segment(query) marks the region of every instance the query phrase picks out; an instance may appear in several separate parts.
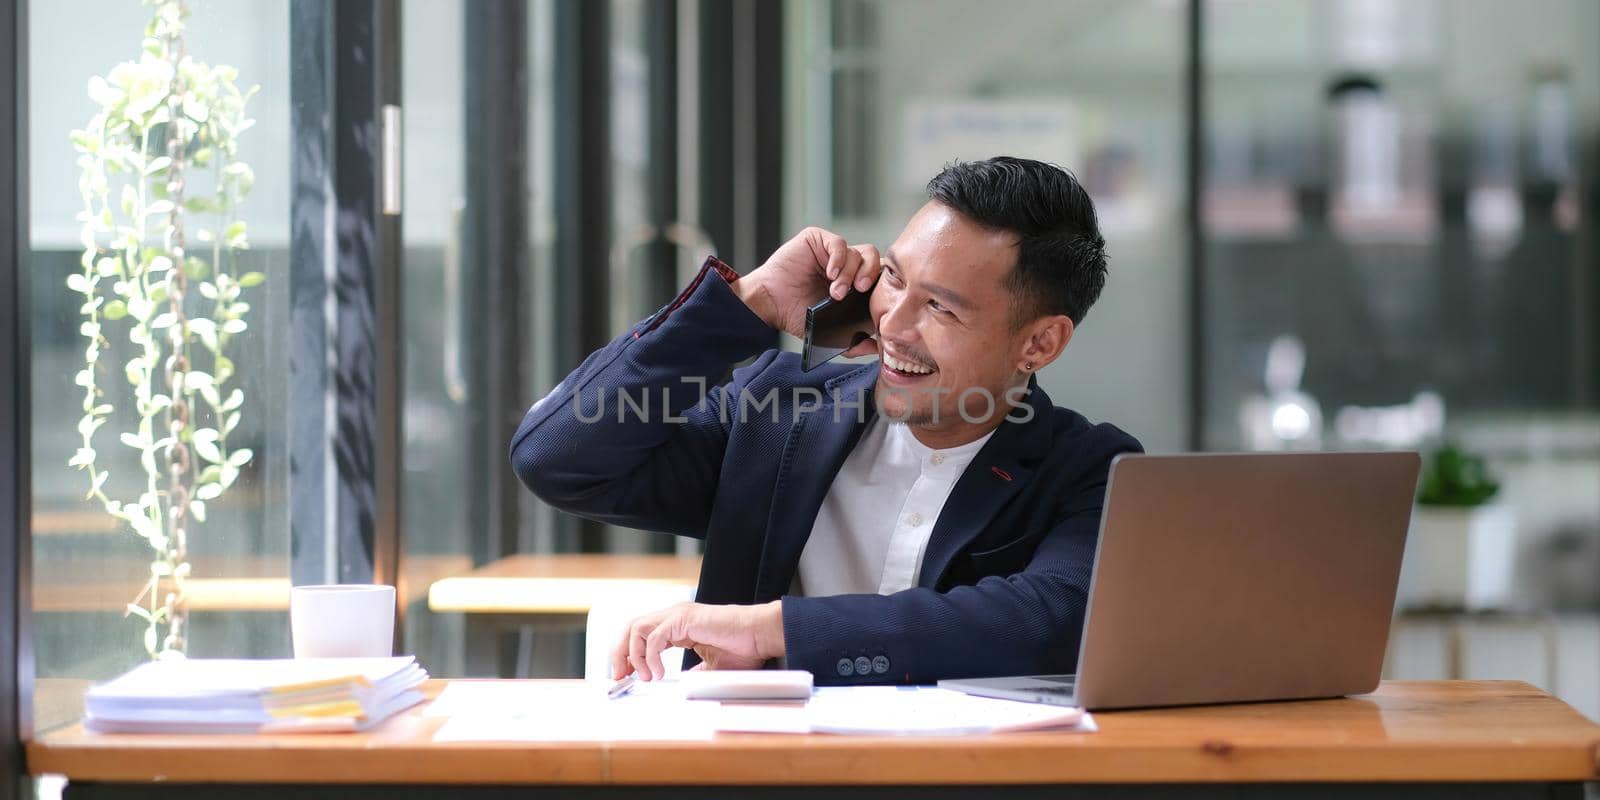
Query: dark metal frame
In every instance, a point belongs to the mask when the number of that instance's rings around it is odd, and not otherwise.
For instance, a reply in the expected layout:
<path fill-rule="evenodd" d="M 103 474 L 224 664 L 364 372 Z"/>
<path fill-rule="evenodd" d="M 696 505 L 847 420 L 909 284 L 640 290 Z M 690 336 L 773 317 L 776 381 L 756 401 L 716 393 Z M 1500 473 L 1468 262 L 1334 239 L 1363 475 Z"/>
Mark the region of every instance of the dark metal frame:
<path fill-rule="evenodd" d="M 1203 203 L 1205 157 L 1204 74 L 1204 0 L 1189 0 L 1187 25 L 1186 104 L 1186 249 L 1189 265 L 1189 307 L 1188 376 L 1189 394 L 1188 423 L 1188 445 L 1190 450 L 1203 450 L 1205 446 L 1205 383 L 1206 283 Z"/>
<path fill-rule="evenodd" d="M 376 457 L 371 474 L 376 505 L 372 538 L 373 582 L 396 585 L 395 652 L 403 652 L 407 593 L 402 581 L 403 536 L 402 492 L 404 444 L 403 315 L 403 218 L 396 207 L 391 214 L 380 201 L 372 218 L 379 242 L 371 291 L 374 299 L 376 326 L 370 347 L 376 362 L 375 396 L 367 398 L 376 415 L 373 448 Z M 370 76 L 377 119 L 373 127 L 383 139 L 384 109 L 389 106 L 402 109 L 401 56 L 401 0 L 376 0 L 372 7 L 373 47 L 368 52 L 377 74 Z M 385 197 L 385 180 L 404 181 L 399 171 L 384 177 L 381 167 L 384 162 L 380 143 L 378 179 L 366 186 L 376 200 Z M 354 69 L 362 63 L 359 54 L 354 54 Z"/>
<path fill-rule="evenodd" d="M 698 216 L 701 226 L 718 246 L 720 256 L 743 273 L 751 268 L 741 260 L 748 255 L 739 251 L 732 231 L 734 198 L 732 192 L 734 165 L 729 155 L 733 152 L 733 125 L 730 112 L 733 95 L 733 47 L 732 0 L 700 0 L 698 62 L 700 101 L 698 150 L 699 174 L 688 179 L 698 181 Z"/>
<path fill-rule="evenodd" d="M 647 221 L 658 233 L 645 252 L 647 268 L 643 279 L 649 312 L 673 300 L 679 290 L 676 266 L 681 255 L 676 245 L 659 233 L 679 220 L 679 139 L 678 0 L 654 0 L 645 6 L 649 87 L 648 104 L 649 160 Z"/>
<path fill-rule="evenodd" d="M 383 304 L 397 297 L 397 239 L 398 225 L 380 212 L 382 164 L 381 108 L 395 90 L 382 68 L 389 57 L 386 36 L 398 37 L 385 17 L 398 14 L 398 0 L 350 0 L 332 5 L 335 153 L 332 180 L 336 207 L 337 257 L 333 289 L 336 308 L 334 387 L 337 398 L 337 422 L 333 431 L 340 583 L 393 579 L 393 574 L 379 575 L 378 552 L 392 553 L 394 530 L 382 530 L 380 523 L 397 521 L 398 512 L 379 503 L 379 464 L 396 461 L 399 427 L 378 416 L 386 390 L 398 390 L 397 364 L 384 361 L 382 342 L 397 343 L 399 308 Z"/>
<path fill-rule="evenodd" d="M 1600 401 L 1600 346 L 1600 262 L 1600 238 L 1592 225 L 1580 224 L 1577 228 L 1573 258 L 1578 267 L 1574 274 L 1573 297 L 1575 343 L 1572 360 L 1573 380 L 1576 390 L 1573 400 L 1579 406 L 1592 406 Z M 1590 148 L 1576 148 L 1579 207 L 1589 214 L 1591 209 L 1600 208 L 1600 141 L 1595 141 Z"/>
<path fill-rule="evenodd" d="M 467 530 L 474 532 L 473 563 L 482 564 L 518 550 L 519 487 L 507 464 L 507 446 L 525 408 L 522 322 L 523 275 L 530 264 L 528 225 L 528 8 L 523 0 L 476 0 L 465 5 L 465 97 L 463 125 L 466 205 L 462 217 L 460 269 L 465 304 L 459 319 L 472 321 L 462 330 L 463 351 L 474 355 L 465 362 L 469 421 L 466 485 L 482 491 L 466 509 Z"/>
<path fill-rule="evenodd" d="M 741 266 L 746 271 L 755 268 L 785 240 L 782 217 L 783 131 L 783 61 L 784 55 L 783 4 L 743 0 L 744 14 L 738 19 L 742 26 L 735 33 L 739 40 L 750 43 L 738 51 L 735 69 L 751 78 L 745 93 L 735 99 L 736 106 L 749 109 L 740 124 L 748 124 L 753 136 L 753 148 L 737 166 L 755 184 L 745 189 L 753 208 L 748 224 L 755 249 L 751 259 Z"/>
<path fill-rule="evenodd" d="M 384 106 L 400 103 L 399 0 L 350 0 L 336 4 L 298 0 L 291 7 L 291 51 L 311 65 L 295 70 L 292 89 L 294 137 L 291 264 L 290 439 L 291 572 L 296 583 L 363 582 L 396 583 L 400 572 L 400 471 L 403 442 L 401 360 L 400 216 L 383 212 Z M 337 563 L 329 567 L 323 554 L 329 534 L 337 538 Z M 403 604 L 397 604 L 397 633 L 403 630 Z M 325 413 L 331 396 L 333 418 Z"/>
<path fill-rule="evenodd" d="M 27 116 L 28 0 L 0 4 L 0 43 L 7 44 L 0 59 L 0 188 L 0 265 L 0 370 L 0 800 L 32 797 L 32 781 L 27 774 L 22 746 L 32 733 L 33 658 L 30 613 L 32 560 L 30 526 L 32 496 L 29 471 L 31 458 L 30 397 L 29 237 Z"/>
<path fill-rule="evenodd" d="M 609 257 L 612 243 L 611 216 L 610 24 L 608 3 L 589 0 L 556 0 L 554 115 L 560 122 L 554 129 L 554 193 L 558 199 L 555 244 L 558 329 L 564 337 L 559 350 L 558 375 L 574 369 L 587 354 L 603 346 L 612 336 L 609 308 Z M 603 526 L 590 520 L 578 521 L 576 541 L 561 535 L 557 539 L 559 549 L 595 552 L 604 549 Z"/>
<path fill-rule="evenodd" d="M 700 51 L 701 98 L 700 109 L 700 217 L 703 227 L 720 247 L 724 259 L 743 273 L 755 268 L 782 243 L 783 71 L 783 4 L 752 0 L 701 0 Z"/>

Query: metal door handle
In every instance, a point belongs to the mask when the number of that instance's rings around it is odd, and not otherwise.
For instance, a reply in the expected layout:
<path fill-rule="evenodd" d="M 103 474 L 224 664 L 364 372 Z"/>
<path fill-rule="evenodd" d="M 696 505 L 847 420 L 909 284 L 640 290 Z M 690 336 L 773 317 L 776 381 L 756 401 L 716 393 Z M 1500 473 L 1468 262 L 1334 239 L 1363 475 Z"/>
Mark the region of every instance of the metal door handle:
<path fill-rule="evenodd" d="M 468 398 L 468 387 L 464 372 L 461 343 L 462 339 L 461 280 L 461 229 L 464 218 L 465 200 L 457 197 L 452 206 L 444 259 L 444 331 L 442 348 L 443 358 L 443 378 L 446 394 L 457 405 L 464 405 Z"/>

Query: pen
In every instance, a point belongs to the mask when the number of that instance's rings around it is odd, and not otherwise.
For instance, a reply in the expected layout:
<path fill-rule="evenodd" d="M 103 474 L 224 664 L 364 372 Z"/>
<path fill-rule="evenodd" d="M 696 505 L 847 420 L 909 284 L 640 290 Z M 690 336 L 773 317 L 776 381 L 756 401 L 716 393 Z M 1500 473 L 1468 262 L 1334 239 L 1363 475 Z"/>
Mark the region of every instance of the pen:
<path fill-rule="evenodd" d="M 631 673 L 617 681 L 608 691 L 608 699 L 615 700 L 629 693 L 635 684 L 637 673 Z"/>

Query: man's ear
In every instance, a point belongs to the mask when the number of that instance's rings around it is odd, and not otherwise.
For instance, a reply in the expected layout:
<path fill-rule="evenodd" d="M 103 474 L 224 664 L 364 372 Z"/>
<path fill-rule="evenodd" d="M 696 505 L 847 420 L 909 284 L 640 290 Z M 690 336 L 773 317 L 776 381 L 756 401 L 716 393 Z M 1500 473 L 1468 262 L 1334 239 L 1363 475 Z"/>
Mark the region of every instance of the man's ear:
<path fill-rule="evenodd" d="M 1075 332 L 1075 326 L 1071 319 L 1065 315 L 1052 315 L 1034 321 L 1028 325 L 1019 360 L 1018 369 L 1024 372 L 1035 372 L 1052 362 L 1061 355 Z"/>

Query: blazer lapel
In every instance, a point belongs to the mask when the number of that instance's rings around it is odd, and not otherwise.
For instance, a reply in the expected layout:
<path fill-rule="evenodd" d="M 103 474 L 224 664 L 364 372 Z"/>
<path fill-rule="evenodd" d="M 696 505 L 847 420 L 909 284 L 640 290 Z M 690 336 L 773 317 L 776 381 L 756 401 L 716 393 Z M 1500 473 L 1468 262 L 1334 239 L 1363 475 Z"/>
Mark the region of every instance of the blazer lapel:
<path fill-rule="evenodd" d="M 785 444 L 767 524 L 753 602 L 765 602 L 787 592 L 823 500 L 837 474 L 876 411 L 872 393 L 878 370 L 875 362 L 826 382 L 822 404 L 797 420 Z M 836 399 L 846 399 L 846 407 L 858 397 L 862 408 L 842 407 L 835 414 Z"/>
<path fill-rule="evenodd" d="M 934 588 L 954 557 L 984 529 L 1007 502 L 1016 495 L 1033 475 L 1031 464 L 1035 464 L 1049 446 L 1049 440 L 1040 429 L 1054 405 L 1037 383 L 1036 377 L 1030 377 L 1028 401 L 1033 410 L 1033 417 L 1026 423 L 1003 422 L 969 465 L 953 488 L 930 535 L 918 581 L 919 587 Z"/>

